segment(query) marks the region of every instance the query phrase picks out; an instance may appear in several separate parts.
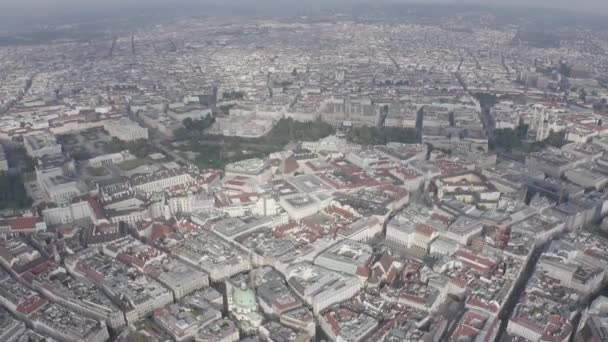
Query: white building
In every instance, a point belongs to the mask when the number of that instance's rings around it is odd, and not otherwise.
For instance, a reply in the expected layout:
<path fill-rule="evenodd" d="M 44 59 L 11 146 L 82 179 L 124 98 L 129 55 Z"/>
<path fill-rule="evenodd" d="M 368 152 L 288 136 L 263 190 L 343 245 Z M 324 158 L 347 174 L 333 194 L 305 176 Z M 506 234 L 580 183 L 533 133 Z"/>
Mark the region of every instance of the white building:
<path fill-rule="evenodd" d="M 6 160 L 6 156 L 4 148 L 0 145 L 0 172 L 4 172 L 8 171 L 9 168 L 7 158 Z"/>
<path fill-rule="evenodd" d="M 272 178 L 271 169 L 270 165 L 266 161 L 259 159 L 249 159 L 240 161 L 226 165 L 225 170 L 225 178 L 235 177 L 239 176 L 252 178 L 259 183 L 264 183 Z"/>
<path fill-rule="evenodd" d="M 162 266 L 163 270 L 164 271 L 153 277 L 173 292 L 173 296 L 176 301 L 191 293 L 209 286 L 209 279 L 207 274 L 192 267 L 185 263 L 169 257 L 166 257 Z"/>
<path fill-rule="evenodd" d="M 344 138 L 339 137 L 332 135 L 321 139 L 317 141 L 309 142 L 302 142 L 302 148 L 315 152 L 325 151 L 330 152 L 337 152 L 346 153 L 359 147 L 358 146 L 350 143 Z"/>
<path fill-rule="evenodd" d="M 196 179 L 189 173 L 187 169 L 172 169 L 170 170 L 164 170 L 149 174 L 136 176 L 131 179 L 131 183 L 134 189 L 149 193 L 159 192 L 165 189 L 185 185 L 191 183 Z"/>
<path fill-rule="evenodd" d="M 455 242 L 449 239 L 442 237 L 440 237 L 431 242 L 430 249 L 430 253 L 433 254 L 445 255 L 447 256 L 451 255 L 461 248 L 461 246 Z"/>
<path fill-rule="evenodd" d="M 167 202 L 169 209 L 172 214 L 181 213 L 189 213 L 200 210 L 204 210 L 213 208 L 215 201 L 213 197 L 204 192 L 196 193 L 190 192 L 185 194 L 177 196 L 173 196 L 168 199 Z"/>
<path fill-rule="evenodd" d="M 125 117 L 108 122 L 104 124 L 104 129 L 112 136 L 124 141 L 133 141 L 143 139 L 148 139 L 148 129 L 143 127 L 136 123 Z"/>
<path fill-rule="evenodd" d="M 369 240 L 381 233 L 383 228 L 382 223 L 378 219 L 374 217 L 360 219 L 352 223 L 343 229 L 339 231 L 338 235 L 343 238 L 361 242 Z"/>
<path fill-rule="evenodd" d="M 287 213 L 292 220 L 299 221 L 307 216 L 311 216 L 329 206 L 332 199 L 331 196 L 322 193 L 315 195 L 297 194 L 287 197 L 282 197 L 279 202 L 281 206 Z"/>
<path fill-rule="evenodd" d="M 60 203 L 66 203 L 83 193 L 83 184 L 77 180 L 61 176 L 56 176 L 54 177 L 46 178 L 39 181 L 40 184 L 45 195 L 51 202 Z"/>
<path fill-rule="evenodd" d="M 125 151 L 126 152 L 108 154 L 102 155 L 89 159 L 89 166 L 94 167 L 100 167 L 106 165 L 113 164 L 117 164 L 129 159 L 133 158 L 129 153 Z"/>
<path fill-rule="evenodd" d="M 96 216 L 94 206 L 98 206 L 94 199 L 90 199 L 92 200 L 80 201 L 60 206 L 47 208 L 42 211 L 42 215 L 46 224 L 51 225 L 67 224 L 84 218 L 90 218 L 93 223 L 98 223 L 104 218 Z"/>
<path fill-rule="evenodd" d="M 290 266 L 287 270 L 287 276 L 288 282 L 299 297 L 312 306 L 314 314 L 318 314 L 324 309 L 332 305 L 349 299 L 357 293 L 361 288 L 360 280 L 355 277 L 329 270 L 322 267 L 306 263 L 300 263 Z"/>
<path fill-rule="evenodd" d="M 314 261 L 315 264 L 333 270 L 346 273 L 357 276 L 364 283 L 367 279 L 369 275 L 369 268 L 370 264 L 373 259 L 373 251 L 371 246 L 350 240 L 345 240 L 316 257 Z"/>
<path fill-rule="evenodd" d="M 45 155 L 53 155 L 62 153 L 61 145 L 57 143 L 56 137 L 50 133 L 37 133 L 39 134 L 29 135 L 24 137 L 24 145 L 28 155 L 33 158 L 39 158 Z"/>

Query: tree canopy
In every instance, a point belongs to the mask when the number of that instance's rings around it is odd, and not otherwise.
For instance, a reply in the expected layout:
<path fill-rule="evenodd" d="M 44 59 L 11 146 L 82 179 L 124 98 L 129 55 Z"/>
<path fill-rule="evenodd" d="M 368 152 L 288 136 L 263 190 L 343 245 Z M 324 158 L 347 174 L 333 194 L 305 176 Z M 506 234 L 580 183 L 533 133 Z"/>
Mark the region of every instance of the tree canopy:
<path fill-rule="evenodd" d="M 310 122 L 298 122 L 290 118 L 284 118 L 279 120 L 273 128 L 264 136 L 257 138 L 251 138 L 233 137 L 191 132 L 187 136 L 187 141 L 177 147 L 184 152 L 196 152 L 195 163 L 201 167 L 222 168 L 225 164 L 245 159 L 258 157 L 264 159 L 268 154 L 282 150 L 289 142 L 304 141 L 315 141 L 330 135 L 334 133 L 334 128 L 321 120 L 317 120 Z"/>
<path fill-rule="evenodd" d="M 555 147 L 560 148 L 566 144 L 567 142 L 565 136 L 565 132 L 563 131 L 556 132 L 552 130 L 549 133 L 548 137 L 543 141 L 546 145 L 549 145 Z"/>
<path fill-rule="evenodd" d="M 495 147 L 503 150 L 509 152 L 513 150 L 519 150 L 526 152 L 538 151 L 549 146 L 560 148 L 567 143 L 564 131 L 556 132 L 551 130 L 548 135 L 544 140 L 531 143 L 532 144 L 524 144 L 524 140 L 526 139 L 528 132 L 528 125 L 521 124 L 514 129 L 510 128 L 498 129 L 495 130 Z"/>
<path fill-rule="evenodd" d="M 239 100 L 244 98 L 245 94 L 243 91 L 229 91 L 223 93 L 222 98 L 225 100 Z"/>
<path fill-rule="evenodd" d="M 528 125 L 523 124 L 518 126 L 514 129 L 513 128 L 495 129 L 495 141 L 496 147 L 502 149 L 506 151 L 511 151 L 514 149 L 520 149 L 523 145 L 522 141 L 526 139 L 528 132 Z"/>
<path fill-rule="evenodd" d="M 480 106 L 483 108 L 491 108 L 498 103 L 499 99 L 496 95 L 489 93 L 484 93 L 480 92 L 474 94 L 476 99 L 480 102 Z"/>
<path fill-rule="evenodd" d="M 19 210 L 28 207 L 32 204 L 32 200 L 27 195 L 24 187 L 24 183 L 21 175 L 10 175 L 6 174 L 4 175 L 0 175 L 0 210 L 9 209 Z"/>
<path fill-rule="evenodd" d="M 192 118 L 187 118 L 182 121 L 183 125 L 187 130 L 194 131 L 203 131 L 210 127 L 215 121 L 215 118 L 209 114 L 207 114 L 204 118 L 200 119 L 193 120 Z"/>
<path fill-rule="evenodd" d="M 315 141 L 328 136 L 334 133 L 334 128 L 327 123 L 319 119 L 311 122 L 302 122 L 294 121 L 292 118 L 280 119 L 270 132 L 265 136 L 260 139 L 267 143 L 275 143 L 284 145 L 292 141 Z"/>
<path fill-rule="evenodd" d="M 139 158 L 144 158 L 153 153 L 157 152 L 156 148 L 150 144 L 146 140 L 142 139 L 134 141 L 128 142 L 123 141 L 114 137 L 113 139 L 104 146 L 104 150 L 109 153 L 116 153 L 121 152 L 127 150 L 132 154 Z"/>
<path fill-rule="evenodd" d="M 347 135 L 347 139 L 352 142 L 363 145 L 381 145 L 390 142 L 412 143 L 416 143 L 416 130 L 413 128 L 386 127 L 381 129 L 374 127 L 365 126 L 361 127 L 355 127 L 350 130 Z"/>

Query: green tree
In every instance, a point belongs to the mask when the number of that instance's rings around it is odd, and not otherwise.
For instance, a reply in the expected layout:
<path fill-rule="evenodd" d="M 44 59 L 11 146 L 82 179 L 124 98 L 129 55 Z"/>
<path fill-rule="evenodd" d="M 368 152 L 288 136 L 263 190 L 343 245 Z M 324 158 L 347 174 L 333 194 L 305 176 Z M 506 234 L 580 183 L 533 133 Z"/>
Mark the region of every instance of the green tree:
<path fill-rule="evenodd" d="M 382 129 L 379 129 L 375 127 L 364 126 L 360 127 L 355 127 L 350 130 L 347 135 L 348 140 L 355 143 L 365 145 L 378 145 L 385 144 L 389 142 L 412 143 L 416 143 L 416 130 L 412 128 L 386 127 Z"/>
<path fill-rule="evenodd" d="M 581 88 L 580 92 L 579 90 L 579 99 L 582 101 L 586 101 L 587 93 L 585 89 L 584 88 Z"/>
<path fill-rule="evenodd" d="M 234 104 L 230 104 L 226 105 L 220 105 L 218 108 L 219 113 L 223 115 L 228 115 L 230 111 L 230 109 L 234 107 Z"/>
<path fill-rule="evenodd" d="M 182 121 L 182 123 L 185 129 L 191 131 L 196 131 L 200 132 L 204 131 L 208 128 L 215 122 L 215 118 L 209 114 L 207 114 L 204 118 L 200 119 L 194 120 L 191 118 L 187 118 Z"/>
<path fill-rule="evenodd" d="M 474 94 L 475 98 L 479 101 L 481 107 L 484 108 L 492 108 L 498 101 L 499 100 L 497 96 L 493 94 L 489 93 L 486 93 L 480 92 Z"/>
<path fill-rule="evenodd" d="M 502 149 L 506 151 L 511 151 L 514 149 L 521 147 L 521 139 L 518 131 L 511 128 L 506 128 L 502 129 L 495 129 L 495 140 L 496 148 Z"/>
<path fill-rule="evenodd" d="M 271 131 L 265 136 L 260 139 L 270 144 L 275 144 L 284 145 L 292 141 L 314 141 L 328 136 L 334 133 L 333 127 L 320 119 L 310 122 L 301 122 L 295 121 L 291 118 L 285 118 L 278 121 Z"/>
<path fill-rule="evenodd" d="M 198 154 L 194 161 L 199 167 L 222 168 L 225 164 L 245 159 L 258 157 L 262 158 L 271 153 L 282 150 L 287 143 L 298 141 L 315 141 L 335 133 L 334 127 L 319 119 L 312 122 L 298 122 L 290 118 L 284 118 L 279 120 L 267 134 L 259 138 L 245 138 L 206 134 L 198 135 L 191 135 L 185 143 L 178 145 L 177 149 L 185 152 L 190 151 Z M 216 143 L 221 141 L 221 145 Z"/>
<path fill-rule="evenodd" d="M 223 93 L 222 98 L 225 100 L 240 100 L 244 98 L 245 94 L 243 91 L 229 91 Z"/>
<path fill-rule="evenodd" d="M 519 123 L 521 124 L 516 127 L 516 132 L 518 137 L 520 140 L 524 140 L 527 138 L 529 127 L 529 125 L 527 124 Z"/>
<path fill-rule="evenodd" d="M 566 144 L 567 142 L 565 138 L 565 133 L 564 131 L 556 132 L 552 130 L 549 133 L 548 137 L 544 140 L 544 144 L 559 148 L 560 148 Z"/>
<path fill-rule="evenodd" d="M 26 194 L 23 180 L 21 175 L 10 175 L 6 174 L 0 176 L 0 210 L 11 209 L 17 210 L 29 207 L 32 203 L 31 199 Z"/>
<path fill-rule="evenodd" d="M 127 150 L 134 155 L 139 158 L 144 158 L 153 153 L 157 152 L 156 148 L 149 144 L 147 140 L 142 139 L 134 141 L 128 142 L 123 141 L 116 138 L 112 138 L 110 142 L 109 142 L 104 146 L 104 150 L 109 153 L 116 153 L 121 152 Z"/>

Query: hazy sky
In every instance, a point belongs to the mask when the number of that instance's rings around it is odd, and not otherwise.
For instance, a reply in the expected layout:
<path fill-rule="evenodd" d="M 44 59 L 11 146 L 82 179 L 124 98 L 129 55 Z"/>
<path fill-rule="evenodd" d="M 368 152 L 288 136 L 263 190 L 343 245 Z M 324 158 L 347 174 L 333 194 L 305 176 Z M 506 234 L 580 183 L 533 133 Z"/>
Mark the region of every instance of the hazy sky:
<path fill-rule="evenodd" d="M 608 15 L 608 0 L 0 0 L 0 12 L 10 12 L 15 13 L 20 12 L 26 14 L 41 14 L 53 12 L 69 12 L 96 11 L 102 9 L 109 9 L 132 8 L 136 6 L 174 6 L 211 3 L 228 4 L 247 4 L 249 7 L 259 3 L 267 4 L 272 3 L 284 5 L 296 5 L 301 8 L 311 3 L 320 4 L 351 3 L 359 3 L 366 2 L 370 3 L 387 2 L 421 2 L 425 3 L 434 2 L 458 4 L 459 3 L 476 3 L 496 5 L 521 5 L 539 7 L 548 6 L 581 11 L 596 12 L 600 11 Z"/>

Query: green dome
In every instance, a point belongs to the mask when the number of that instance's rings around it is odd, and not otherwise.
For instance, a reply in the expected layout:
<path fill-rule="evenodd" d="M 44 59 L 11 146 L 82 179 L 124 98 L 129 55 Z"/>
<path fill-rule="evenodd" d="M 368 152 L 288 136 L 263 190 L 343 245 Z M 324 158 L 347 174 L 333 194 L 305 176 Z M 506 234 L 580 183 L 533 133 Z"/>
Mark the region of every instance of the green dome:
<path fill-rule="evenodd" d="M 234 288 L 233 295 L 233 301 L 235 306 L 242 309 L 252 309 L 252 310 L 256 308 L 256 300 L 254 292 L 250 289 L 246 288 L 245 289 L 241 288 Z"/>

